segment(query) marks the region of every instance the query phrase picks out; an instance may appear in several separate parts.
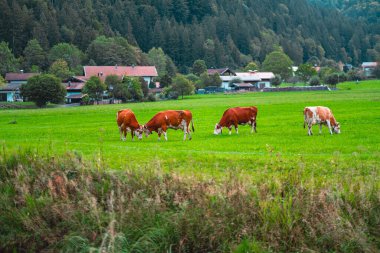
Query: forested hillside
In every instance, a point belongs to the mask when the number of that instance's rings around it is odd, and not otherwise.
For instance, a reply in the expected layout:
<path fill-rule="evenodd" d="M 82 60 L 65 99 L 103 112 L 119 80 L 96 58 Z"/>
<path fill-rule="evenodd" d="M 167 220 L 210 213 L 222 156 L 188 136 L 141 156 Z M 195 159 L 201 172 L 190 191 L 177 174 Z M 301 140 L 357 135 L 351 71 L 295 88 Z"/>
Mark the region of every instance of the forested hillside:
<path fill-rule="evenodd" d="M 304 0 L 241 0 L 237 1 L 217 0 L 204 1 L 200 0 L 80 0 L 76 1 L 58 0 L 0 0 L 0 41 L 6 41 L 16 56 L 23 56 L 24 50 L 29 40 L 36 38 L 44 50 L 48 50 L 59 42 L 67 42 L 75 45 L 85 53 L 92 49 L 88 47 L 100 34 L 109 37 L 122 36 L 127 38 L 128 43 L 146 52 L 155 47 L 160 47 L 170 56 L 181 71 L 185 71 L 198 59 L 204 59 L 209 67 L 240 67 L 252 60 L 262 62 L 267 54 L 277 45 L 281 46 L 294 62 L 298 64 L 316 57 L 320 60 L 326 58 L 348 62 L 356 65 L 363 61 L 375 60 L 379 52 L 373 49 L 380 46 L 380 42 L 364 21 L 353 21 L 333 10 L 319 7 Z M 102 64 L 89 55 L 84 61 L 98 64 Z M 123 64 L 122 60 L 109 62 Z"/>

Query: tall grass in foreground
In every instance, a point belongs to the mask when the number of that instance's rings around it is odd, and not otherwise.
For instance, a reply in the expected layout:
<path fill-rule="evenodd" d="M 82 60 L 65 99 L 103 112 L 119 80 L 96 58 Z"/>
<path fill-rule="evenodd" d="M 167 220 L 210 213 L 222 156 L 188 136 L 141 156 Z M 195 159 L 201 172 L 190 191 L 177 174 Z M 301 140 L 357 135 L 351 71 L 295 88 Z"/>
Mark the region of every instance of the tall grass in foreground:
<path fill-rule="evenodd" d="M 143 170 L 114 171 L 106 170 L 95 164 L 88 163 L 75 153 L 67 153 L 64 158 L 29 150 L 20 150 L 12 154 L 4 148 L 0 153 L 0 251 L 5 252 L 146 252 L 378 252 L 380 248 L 380 198 L 378 169 L 370 177 L 341 177 L 327 185 L 314 183 L 312 178 L 301 177 L 302 168 L 296 167 L 279 178 L 260 182 L 253 182 L 233 172 L 222 180 L 179 175 L 175 173 L 163 173 L 159 163 L 153 163 Z"/>

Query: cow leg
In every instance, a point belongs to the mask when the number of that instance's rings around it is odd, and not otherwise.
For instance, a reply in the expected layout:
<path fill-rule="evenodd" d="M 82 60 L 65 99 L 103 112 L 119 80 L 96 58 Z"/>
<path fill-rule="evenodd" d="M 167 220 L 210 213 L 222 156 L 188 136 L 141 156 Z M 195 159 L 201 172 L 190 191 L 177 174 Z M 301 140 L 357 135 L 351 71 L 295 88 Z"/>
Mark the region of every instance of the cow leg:
<path fill-rule="evenodd" d="M 167 133 L 165 131 L 163 132 L 165 140 L 167 141 L 168 140 L 167 135 Z"/>
<path fill-rule="evenodd" d="M 182 121 L 182 122 L 184 134 L 184 136 L 183 140 L 185 141 L 186 140 L 186 136 L 188 132 L 188 128 L 185 120 Z"/>
<path fill-rule="evenodd" d="M 235 128 L 236 134 L 238 134 L 238 127 L 236 125 Z"/>
<path fill-rule="evenodd" d="M 126 139 L 127 133 L 127 131 L 124 127 L 123 132 L 123 141 L 127 140 Z"/>
<path fill-rule="evenodd" d="M 322 123 L 320 123 L 319 126 L 319 134 L 322 134 Z"/>
<path fill-rule="evenodd" d="M 132 141 L 134 141 L 134 133 L 132 128 L 131 131 Z"/>
<path fill-rule="evenodd" d="M 312 125 L 310 124 L 308 124 L 308 133 L 309 137 L 311 135 L 313 135 L 312 130 Z"/>
<path fill-rule="evenodd" d="M 333 134 L 332 131 L 331 127 L 330 120 L 327 120 L 326 122 L 329 129 L 331 136 Z"/>
<path fill-rule="evenodd" d="M 160 142 L 161 138 L 161 132 L 159 130 L 158 135 L 158 139 Z"/>
<path fill-rule="evenodd" d="M 229 131 L 229 135 L 231 135 L 231 133 L 232 127 L 230 126 L 228 127 Z"/>
<path fill-rule="evenodd" d="M 123 132 L 121 126 L 119 126 L 120 140 L 124 141 L 123 140 Z"/>

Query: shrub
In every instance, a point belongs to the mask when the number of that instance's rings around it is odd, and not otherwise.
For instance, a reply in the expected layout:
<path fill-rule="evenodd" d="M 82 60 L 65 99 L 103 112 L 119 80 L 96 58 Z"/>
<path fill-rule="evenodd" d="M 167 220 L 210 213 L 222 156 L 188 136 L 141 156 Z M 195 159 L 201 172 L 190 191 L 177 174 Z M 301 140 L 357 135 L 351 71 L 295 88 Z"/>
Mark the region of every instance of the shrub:
<path fill-rule="evenodd" d="M 309 83 L 311 86 L 316 86 L 320 85 L 320 80 L 318 76 L 314 76 L 310 78 Z"/>
<path fill-rule="evenodd" d="M 278 86 L 282 83 L 282 80 L 280 75 L 275 75 L 275 76 L 271 81 L 271 83 L 272 85 L 277 87 Z"/>
<path fill-rule="evenodd" d="M 60 79 L 59 79 L 53 75 L 49 74 L 42 74 L 44 75 L 39 75 L 31 77 L 26 84 L 21 85 L 21 95 L 26 98 L 30 101 L 34 102 L 39 107 L 45 106 L 48 102 L 56 104 L 63 103 L 66 93 L 66 89 L 61 83 Z"/>

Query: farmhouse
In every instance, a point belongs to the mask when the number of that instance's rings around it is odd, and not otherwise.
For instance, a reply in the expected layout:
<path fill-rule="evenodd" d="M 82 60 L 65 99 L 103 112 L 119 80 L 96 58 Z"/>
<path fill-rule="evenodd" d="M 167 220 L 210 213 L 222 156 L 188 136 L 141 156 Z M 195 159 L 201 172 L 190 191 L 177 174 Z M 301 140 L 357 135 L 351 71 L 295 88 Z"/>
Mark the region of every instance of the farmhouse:
<path fill-rule="evenodd" d="M 275 78 L 273 72 L 260 72 L 256 71 L 242 72 L 234 72 L 226 68 L 224 69 L 208 69 L 208 74 L 211 75 L 215 73 L 219 73 L 222 81 L 221 88 L 224 88 L 226 90 L 238 89 L 239 90 L 243 89 L 246 90 L 252 90 L 252 88 L 256 88 L 261 89 L 265 87 L 270 87 L 271 83 L 271 79 Z M 236 79 L 239 85 L 235 85 L 231 88 L 230 83 Z M 248 85 L 242 85 L 243 83 Z"/>
<path fill-rule="evenodd" d="M 363 62 L 362 65 L 361 65 L 364 76 L 368 78 L 369 77 L 374 77 L 374 70 L 378 65 L 380 63 L 376 62 Z"/>
<path fill-rule="evenodd" d="M 22 85 L 26 83 L 29 78 L 40 74 L 38 73 L 26 73 L 20 72 L 22 73 L 6 73 L 5 79 L 6 81 L 6 86 L 2 88 L 0 88 L 0 101 L 13 102 L 18 101 L 22 101 L 22 97 L 20 95 L 20 89 Z"/>
<path fill-rule="evenodd" d="M 93 76 L 97 76 L 103 81 L 105 81 L 106 77 L 110 75 L 116 75 L 121 79 L 126 76 L 135 77 L 142 77 L 148 84 L 153 82 L 153 78 L 158 76 L 158 74 L 155 66 L 116 66 L 83 66 L 84 76 L 74 76 L 67 79 L 63 83 L 66 88 L 67 92 L 66 101 L 68 103 L 77 103 L 81 102 L 83 98 L 87 94 L 82 94 L 82 90 L 88 80 Z"/>
<path fill-rule="evenodd" d="M 124 76 L 137 77 L 142 77 L 148 84 L 153 82 L 153 78 L 159 76 L 155 66 L 120 66 L 115 65 L 115 66 L 83 66 L 84 72 L 84 79 L 88 79 L 93 76 L 98 76 L 103 82 L 107 76 L 112 75 L 116 75 L 123 79 Z"/>

